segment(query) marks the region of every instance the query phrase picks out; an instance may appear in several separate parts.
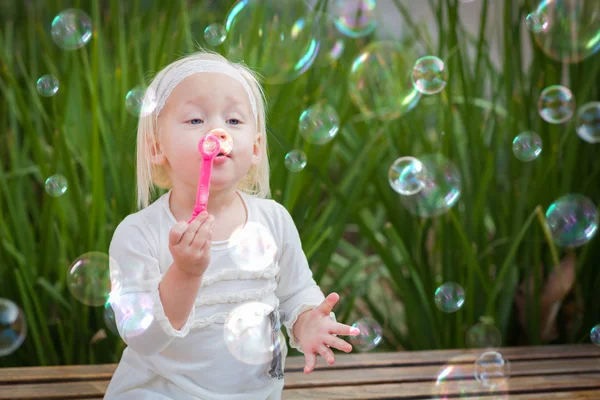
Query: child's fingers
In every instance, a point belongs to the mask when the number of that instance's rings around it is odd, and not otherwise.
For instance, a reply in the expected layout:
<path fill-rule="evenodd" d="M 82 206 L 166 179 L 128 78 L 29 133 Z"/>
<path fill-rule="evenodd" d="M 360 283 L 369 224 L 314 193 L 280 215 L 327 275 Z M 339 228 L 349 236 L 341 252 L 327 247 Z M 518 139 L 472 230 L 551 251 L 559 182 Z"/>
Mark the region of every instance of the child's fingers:
<path fill-rule="evenodd" d="M 206 242 L 211 235 L 214 224 L 214 217 L 210 216 L 203 222 L 201 226 L 198 230 L 193 240 L 192 246 L 196 248 L 203 248 Z"/>
<path fill-rule="evenodd" d="M 352 351 L 352 346 L 344 340 L 336 337 L 332 335 L 328 335 L 327 339 L 325 339 L 324 343 L 329 346 L 345 352 L 348 353 Z"/>
<path fill-rule="evenodd" d="M 204 221 L 208 218 L 208 213 L 203 212 L 199 215 L 189 224 L 187 229 L 182 238 L 182 242 L 188 244 L 186 245 L 191 245 L 196 234 L 198 230 L 202 225 Z"/>
<path fill-rule="evenodd" d="M 326 360 L 328 364 L 333 365 L 335 361 L 335 357 L 333 352 L 324 344 L 320 344 L 322 345 L 319 345 L 318 350 L 319 354 Z"/>
<path fill-rule="evenodd" d="M 335 322 L 334 324 L 334 328 L 330 330 L 330 333 L 338 335 L 341 335 L 356 336 L 360 334 L 360 329 L 358 328 L 343 324 Z"/>
<path fill-rule="evenodd" d="M 177 244 L 181 241 L 182 237 L 186 230 L 188 226 L 187 222 L 181 221 L 174 225 L 169 234 L 169 243 L 173 245 Z"/>
<path fill-rule="evenodd" d="M 316 354 L 309 352 L 305 352 L 305 361 L 304 374 L 308 374 L 314 370 L 316 363 Z"/>

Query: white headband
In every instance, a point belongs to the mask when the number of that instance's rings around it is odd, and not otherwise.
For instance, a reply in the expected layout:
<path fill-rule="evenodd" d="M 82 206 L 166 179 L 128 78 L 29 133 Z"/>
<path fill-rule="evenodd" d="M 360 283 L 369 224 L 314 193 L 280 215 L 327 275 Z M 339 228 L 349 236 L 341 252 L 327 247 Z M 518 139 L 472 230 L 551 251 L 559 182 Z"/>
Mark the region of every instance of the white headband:
<path fill-rule="evenodd" d="M 150 96 L 154 95 L 156 100 L 155 114 L 157 118 L 173 89 L 185 78 L 195 73 L 208 72 L 222 73 L 240 82 L 244 88 L 248 96 L 251 105 L 255 123 L 258 121 L 256 101 L 248 83 L 236 68 L 226 62 L 211 60 L 189 59 L 184 59 L 174 63 L 169 67 L 159 73 L 162 77 L 157 76 L 148 90 L 152 89 Z M 157 82 L 162 82 L 159 86 Z"/>

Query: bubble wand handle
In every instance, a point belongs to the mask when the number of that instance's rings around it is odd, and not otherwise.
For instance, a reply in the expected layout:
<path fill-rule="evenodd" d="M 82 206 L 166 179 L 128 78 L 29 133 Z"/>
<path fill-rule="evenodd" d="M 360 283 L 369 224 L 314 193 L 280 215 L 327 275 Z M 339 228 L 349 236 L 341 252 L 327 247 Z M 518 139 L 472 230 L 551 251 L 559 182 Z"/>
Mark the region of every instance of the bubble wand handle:
<path fill-rule="evenodd" d="M 220 143 L 218 138 L 214 135 L 208 134 L 199 141 L 198 150 L 202 156 L 202 160 L 196 196 L 196 201 L 191 218 L 188 222 L 189 225 L 200 213 L 206 210 L 208 201 L 211 173 L 214 159 L 220 151 Z"/>

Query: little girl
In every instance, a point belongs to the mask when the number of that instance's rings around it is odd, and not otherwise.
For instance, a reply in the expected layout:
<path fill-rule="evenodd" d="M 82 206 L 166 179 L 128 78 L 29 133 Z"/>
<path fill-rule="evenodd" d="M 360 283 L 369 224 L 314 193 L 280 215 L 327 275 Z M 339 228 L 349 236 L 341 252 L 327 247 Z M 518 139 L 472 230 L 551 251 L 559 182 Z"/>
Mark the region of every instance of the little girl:
<path fill-rule="evenodd" d="M 148 88 L 146 100 L 154 96 L 155 108 L 139 118 L 137 146 L 137 187 L 139 211 L 126 217 L 117 227 L 110 245 L 111 275 L 120 277 L 118 287 L 113 286 L 110 299 L 119 333 L 127 345 L 106 393 L 106 399 L 128 400 L 187 399 L 280 399 L 284 385 L 283 372 L 287 348 L 280 331 L 267 336 L 272 357 L 249 359 L 238 351 L 233 328 L 242 306 L 259 304 L 272 311 L 264 319 L 270 322 L 267 330 L 278 331 L 280 316 L 290 338 L 290 345 L 305 355 L 305 374 L 315 368 L 317 353 L 333 365 L 334 355 L 330 346 L 349 353 L 353 347 L 336 335 L 357 335 L 359 330 L 336 322 L 332 309 L 340 297 L 334 292 L 326 298 L 313 279 L 297 230 L 288 211 L 270 197 L 264 97 L 261 87 L 250 70 L 217 54 L 198 52 L 173 63 L 158 73 Z M 218 135 L 222 148 L 232 145 L 230 153 L 216 157 L 213 166 L 207 210 L 188 224 L 194 207 L 201 160 L 197 145 L 208 132 Z M 171 190 L 149 205 L 154 185 Z"/>

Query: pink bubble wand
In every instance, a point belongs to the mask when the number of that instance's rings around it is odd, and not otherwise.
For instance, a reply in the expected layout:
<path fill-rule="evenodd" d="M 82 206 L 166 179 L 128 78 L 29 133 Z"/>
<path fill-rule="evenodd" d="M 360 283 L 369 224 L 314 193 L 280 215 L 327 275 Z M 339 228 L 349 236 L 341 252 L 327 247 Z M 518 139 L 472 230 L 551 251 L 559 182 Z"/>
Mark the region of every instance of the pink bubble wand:
<path fill-rule="evenodd" d="M 208 134 L 199 141 L 198 150 L 202 156 L 202 161 L 200 173 L 197 190 L 196 201 L 191 218 L 188 222 L 189 225 L 200 213 L 206 210 L 208 201 L 211 173 L 214 159 L 219 153 L 221 148 L 219 139 L 214 134 Z M 213 145 L 207 141 L 211 141 L 215 144 Z"/>

